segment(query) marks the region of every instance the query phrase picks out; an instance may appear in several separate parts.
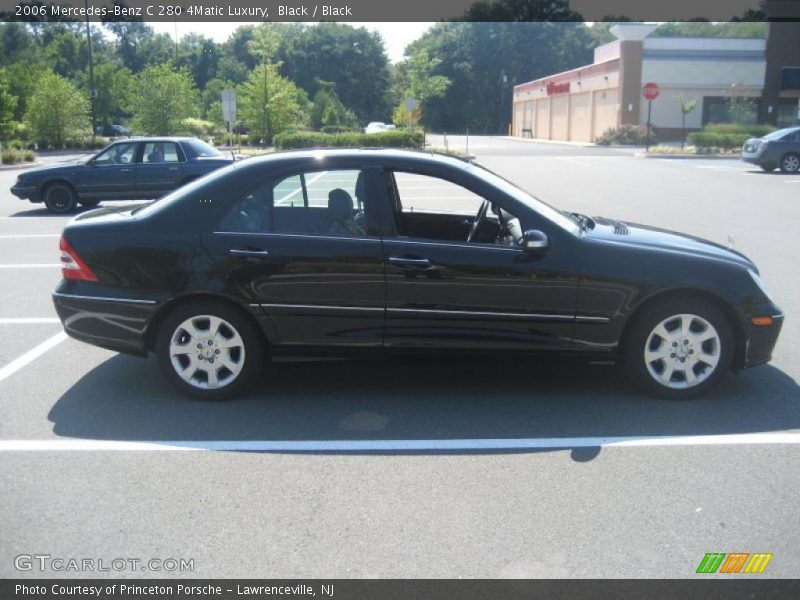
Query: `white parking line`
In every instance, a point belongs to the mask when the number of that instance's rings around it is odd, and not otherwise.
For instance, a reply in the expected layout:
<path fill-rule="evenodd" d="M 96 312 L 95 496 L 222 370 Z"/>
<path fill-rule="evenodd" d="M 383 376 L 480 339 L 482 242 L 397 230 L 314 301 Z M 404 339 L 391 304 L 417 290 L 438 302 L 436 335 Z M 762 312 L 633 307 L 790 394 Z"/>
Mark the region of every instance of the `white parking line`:
<path fill-rule="evenodd" d="M 67 335 L 62 331 L 27 352 L 0 369 L 0 383 L 32 362 L 37 358 L 67 339 Z"/>
<path fill-rule="evenodd" d="M 0 239 L 13 239 L 36 238 L 56 238 L 61 236 L 61 234 L 34 234 L 18 235 L 0 235 Z"/>
<path fill-rule="evenodd" d="M 559 156 L 560 157 L 555 157 L 556 159 L 572 163 L 577 164 L 584 167 L 591 167 L 592 165 L 588 163 L 571 157 Z"/>
<path fill-rule="evenodd" d="M 229 451 L 252 452 L 374 452 L 397 451 L 446 451 L 564 449 L 582 447 L 631 447 L 756 445 L 789 445 L 800 444 L 800 432 L 775 432 L 696 436 L 593 437 L 557 438 L 488 439 L 368 440 L 343 440 L 241 441 L 237 440 L 183 441 L 129 441 L 76 439 L 0 440 L 0 452 L 109 451 Z"/>
<path fill-rule="evenodd" d="M 43 324 L 60 323 L 60 320 L 57 318 L 0 318 L 0 325 L 7 325 L 30 324 Z"/>
<path fill-rule="evenodd" d="M 787 180 L 783 182 L 786 183 L 800 183 L 800 180 Z"/>
<path fill-rule="evenodd" d="M 0 269 L 12 269 L 35 268 L 59 268 L 63 265 L 59 263 L 39 263 L 37 264 L 0 264 Z"/>

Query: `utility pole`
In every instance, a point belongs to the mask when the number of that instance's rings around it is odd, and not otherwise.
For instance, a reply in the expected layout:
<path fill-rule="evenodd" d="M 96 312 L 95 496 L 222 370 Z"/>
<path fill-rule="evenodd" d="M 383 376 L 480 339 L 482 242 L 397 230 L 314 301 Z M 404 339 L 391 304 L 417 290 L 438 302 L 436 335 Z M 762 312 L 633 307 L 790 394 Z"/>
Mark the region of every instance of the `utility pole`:
<path fill-rule="evenodd" d="M 86 31 L 88 47 L 89 68 L 90 86 L 91 115 L 92 117 L 92 147 L 95 143 L 97 123 L 96 122 L 96 101 L 97 91 L 95 87 L 93 68 L 93 61 L 92 46 L 90 26 L 88 0 L 85 0 L 86 16 Z"/>

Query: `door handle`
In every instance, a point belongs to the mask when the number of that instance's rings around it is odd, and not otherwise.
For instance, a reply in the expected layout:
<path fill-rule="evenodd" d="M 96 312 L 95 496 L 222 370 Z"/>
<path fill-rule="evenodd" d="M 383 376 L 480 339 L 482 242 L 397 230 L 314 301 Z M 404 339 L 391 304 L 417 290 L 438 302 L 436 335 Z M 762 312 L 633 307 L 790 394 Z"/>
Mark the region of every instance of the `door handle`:
<path fill-rule="evenodd" d="M 389 257 L 388 261 L 389 263 L 403 268 L 412 269 L 426 269 L 434 267 L 432 263 L 428 258 L 416 258 L 394 257 Z"/>
<path fill-rule="evenodd" d="M 128 173 L 133 172 L 133 169 L 129 168 L 124 168 L 119 172 L 124 173 Z"/>
<path fill-rule="evenodd" d="M 266 250 L 255 249 L 251 250 L 245 249 L 231 249 L 228 253 L 234 256 L 246 258 L 264 258 L 269 256 L 269 252 Z"/>
<path fill-rule="evenodd" d="M 170 166 L 169 171 L 177 171 L 178 169 L 178 167 L 171 167 Z"/>

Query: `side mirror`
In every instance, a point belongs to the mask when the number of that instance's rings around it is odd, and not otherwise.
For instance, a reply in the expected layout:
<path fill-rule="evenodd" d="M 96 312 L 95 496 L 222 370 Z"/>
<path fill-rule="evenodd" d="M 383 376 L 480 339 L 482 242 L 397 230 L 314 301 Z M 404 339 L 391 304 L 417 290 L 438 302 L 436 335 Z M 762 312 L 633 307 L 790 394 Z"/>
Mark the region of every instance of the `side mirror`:
<path fill-rule="evenodd" d="M 549 247 L 549 240 L 547 235 L 543 232 L 539 230 L 526 230 L 523 234 L 521 245 L 524 250 L 530 252 L 536 252 L 544 250 Z"/>

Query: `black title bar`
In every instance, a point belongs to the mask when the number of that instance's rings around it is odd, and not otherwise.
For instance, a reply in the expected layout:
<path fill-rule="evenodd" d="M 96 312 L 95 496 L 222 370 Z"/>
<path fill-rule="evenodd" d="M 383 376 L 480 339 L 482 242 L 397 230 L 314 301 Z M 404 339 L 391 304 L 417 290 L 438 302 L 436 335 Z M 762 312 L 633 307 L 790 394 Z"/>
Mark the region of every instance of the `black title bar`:
<path fill-rule="evenodd" d="M 440 599 L 478 600 L 567 599 L 622 600 L 629 598 L 656 600 L 779 600 L 800 598 L 800 580 L 775 580 L 733 576 L 728 579 L 656 580 L 339 580 L 229 580 L 179 580 L 157 579 L 144 580 L 76 579 L 52 580 L 0 580 L 0 598 L 6 600 L 240 600 L 281 598 L 285 600 L 325 600 L 331 598 L 338 600 L 429 600 Z"/>
<path fill-rule="evenodd" d="M 312 0 L 0 0 L 0 21 L 84 21 L 87 17 L 93 21 L 240 21 L 263 22 L 297 21 L 308 22 L 331 21 L 369 22 L 438 21 L 600 21 L 621 20 L 644 21 L 683 21 L 701 19 L 717 21 L 778 19 L 800 19 L 800 0 L 623 0 L 332 0 L 325 2 Z"/>

